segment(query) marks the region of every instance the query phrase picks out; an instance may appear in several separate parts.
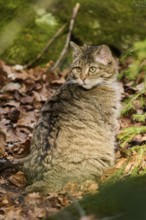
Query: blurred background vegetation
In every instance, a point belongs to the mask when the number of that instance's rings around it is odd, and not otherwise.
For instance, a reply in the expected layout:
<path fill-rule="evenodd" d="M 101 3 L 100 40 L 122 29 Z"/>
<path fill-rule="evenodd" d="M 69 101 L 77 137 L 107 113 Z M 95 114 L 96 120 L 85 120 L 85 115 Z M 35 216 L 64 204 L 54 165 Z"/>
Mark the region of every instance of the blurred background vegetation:
<path fill-rule="evenodd" d="M 14 0 L 16 1 L 8 0 L 6 1 L 0 0 L 0 57 L 4 59 L 7 63 L 14 64 L 18 63 L 24 65 L 34 58 L 44 47 L 49 39 L 51 39 L 58 29 L 65 23 L 69 23 L 73 7 L 77 1 L 75 0 Z M 145 38 L 146 22 L 145 24 L 146 16 L 146 1 L 132 0 L 128 0 L 124 1 L 120 0 L 78 0 L 81 5 L 76 21 L 72 35 L 72 40 L 79 44 L 99 45 L 104 43 L 110 46 L 117 55 L 129 48 L 136 42 L 140 40 L 144 40 Z M 51 60 L 56 60 L 65 42 L 66 35 L 68 30 L 66 29 L 45 55 L 39 63 L 44 64 Z"/>

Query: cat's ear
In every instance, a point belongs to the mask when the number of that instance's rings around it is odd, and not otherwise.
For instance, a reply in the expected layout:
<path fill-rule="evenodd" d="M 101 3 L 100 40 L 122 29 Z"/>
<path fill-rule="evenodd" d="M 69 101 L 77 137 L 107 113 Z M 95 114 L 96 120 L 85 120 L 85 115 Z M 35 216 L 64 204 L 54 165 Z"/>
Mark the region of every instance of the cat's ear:
<path fill-rule="evenodd" d="M 80 54 L 81 56 L 82 51 L 80 47 L 78 45 L 71 41 L 70 44 L 71 48 L 72 46 L 73 52 L 73 57 L 74 59 L 78 57 Z"/>
<path fill-rule="evenodd" d="M 111 63 L 112 61 L 112 54 L 109 47 L 105 45 L 101 45 L 96 52 L 94 56 L 95 56 L 95 60 L 104 64 L 105 65 L 107 65 Z"/>

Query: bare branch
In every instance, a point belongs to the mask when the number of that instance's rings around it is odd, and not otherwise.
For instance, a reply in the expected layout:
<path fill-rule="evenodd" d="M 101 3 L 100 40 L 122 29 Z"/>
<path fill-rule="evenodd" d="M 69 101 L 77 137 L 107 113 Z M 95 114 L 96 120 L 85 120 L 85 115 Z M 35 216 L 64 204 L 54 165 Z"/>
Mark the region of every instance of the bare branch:
<path fill-rule="evenodd" d="M 41 60 L 41 58 L 48 50 L 51 45 L 56 39 L 57 38 L 58 38 L 60 34 L 61 36 L 61 34 L 64 30 L 67 24 L 64 24 L 55 34 L 50 40 L 49 38 L 49 40 L 41 52 L 41 53 L 38 54 L 36 58 L 35 58 L 23 67 L 26 69 L 27 68 L 31 68 L 40 58 Z"/>
<path fill-rule="evenodd" d="M 65 44 L 63 50 L 62 50 L 58 59 L 55 63 L 51 70 L 52 71 L 54 72 L 60 65 L 62 60 L 63 60 L 64 57 L 67 52 L 69 45 L 71 37 L 72 32 L 74 27 L 75 20 L 79 9 L 80 8 L 80 4 L 78 3 L 76 3 L 75 8 L 74 6 L 73 10 L 69 26 L 69 30 L 67 35 Z"/>

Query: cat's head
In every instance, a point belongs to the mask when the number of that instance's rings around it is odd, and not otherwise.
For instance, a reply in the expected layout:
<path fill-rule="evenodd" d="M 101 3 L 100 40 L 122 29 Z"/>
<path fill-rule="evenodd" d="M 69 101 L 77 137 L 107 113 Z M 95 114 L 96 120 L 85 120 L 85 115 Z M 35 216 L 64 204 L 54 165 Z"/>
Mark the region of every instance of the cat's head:
<path fill-rule="evenodd" d="M 98 46 L 89 46 L 85 45 L 81 47 L 76 44 L 72 42 L 70 44 L 73 49 L 73 61 L 71 71 L 71 77 L 73 82 L 78 84 L 87 89 L 91 89 L 97 85 L 106 83 L 114 80 L 117 74 L 117 65 L 114 59 L 108 46 L 104 45 Z"/>

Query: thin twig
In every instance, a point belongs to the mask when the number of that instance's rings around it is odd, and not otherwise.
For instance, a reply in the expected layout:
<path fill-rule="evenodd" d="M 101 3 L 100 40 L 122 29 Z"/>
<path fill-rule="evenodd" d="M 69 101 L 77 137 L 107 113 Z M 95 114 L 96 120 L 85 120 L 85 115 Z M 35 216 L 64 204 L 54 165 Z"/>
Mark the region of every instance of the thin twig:
<path fill-rule="evenodd" d="M 35 57 L 37 58 L 35 58 L 23 67 L 26 69 L 27 68 L 31 68 L 43 55 L 47 52 L 50 46 L 56 39 L 57 38 L 58 38 L 60 34 L 61 36 L 61 34 L 64 30 L 67 24 L 64 24 L 55 34 L 50 40 L 49 38 L 49 40 L 41 52 L 42 53 L 40 53 Z"/>
<path fill-rule="evenodd" d="M 51 70 L 54 72 L 56 68 L 57 69 L 60 65 L 60 64 L 64 57 L 67 52 L 69 45 L 71 37 L 72 31 L 74 27 L 75 20 L 79 9 L 80 8 L 80 4 L 78 3 L 76 3 L 75 8 L 74 6 L 73 10 L 69 26 L 69 30 L 67 35 L 65 44 L 63 50 L 62 50 L 58 59 L 55 63 Z"/>

